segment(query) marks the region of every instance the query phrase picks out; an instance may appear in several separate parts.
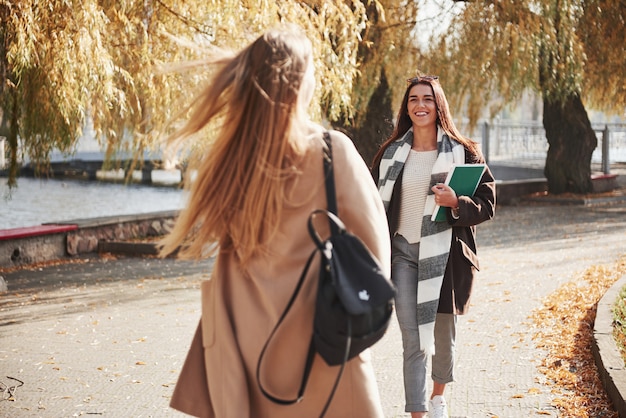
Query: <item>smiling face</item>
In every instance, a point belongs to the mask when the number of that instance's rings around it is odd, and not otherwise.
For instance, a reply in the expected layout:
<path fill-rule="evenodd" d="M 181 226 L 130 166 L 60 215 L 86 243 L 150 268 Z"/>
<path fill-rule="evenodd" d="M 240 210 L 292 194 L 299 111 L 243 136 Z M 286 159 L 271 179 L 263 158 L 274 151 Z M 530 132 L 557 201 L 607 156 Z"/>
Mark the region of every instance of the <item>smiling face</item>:
<path fill-rule="evenodd" d="M 407 105 L 407 112 L 411 120 L 414 127 L 425 127 L 436 124 L 437 116 L 437 108 L 432 87 L 428 84 L 417 84 L 410 88 Z"/>

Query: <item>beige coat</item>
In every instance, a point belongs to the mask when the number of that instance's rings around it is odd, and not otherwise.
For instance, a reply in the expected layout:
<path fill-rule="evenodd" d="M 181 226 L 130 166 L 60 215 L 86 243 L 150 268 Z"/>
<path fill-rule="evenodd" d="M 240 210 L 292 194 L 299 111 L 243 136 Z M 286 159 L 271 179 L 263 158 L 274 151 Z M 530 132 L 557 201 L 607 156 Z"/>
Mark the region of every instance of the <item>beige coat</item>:
<path fill-rule="evenodd" d="M 301 168 L 302 172 L 290 203 L 286 205 L 279 236 L 273 241 L 269 255 L 256 257 L 246 273 L 231 254 L 219 253 L 210 281 L 204 281 L 201 288 L 202 302 L 202 318 L 177 383 L 171 402 L 173 408 L 198 417 L 243 418 L 318 417 L 329 395 L 340 367 L 328 367 L 320 356 L 316 356 L 303 401 L 287 406 L 275 404 L 264 397 L 256 383 L 256 370 L 259 356 L 264 344 L 290 298 L 304 265 L 314 246 L 306 228 L 307 218 L 314 209 L 326 207 L 322 159 L 323 142 L 320 135 L 319 141 L 313 141 Z M 382 263 L 385 273 L 390 273 L 390 241 L 385 213 L 376 188 L 367 167 L 350 140 L 342 134 L 332 131 L 335 177 L 339 215 L 349 230 L 361 238 Z M 265 355 L 261 376 L 264 388 L 277 397 L 288 399 L 295 398 L 299 387 L 311 334 L 319 262 L 315 262 L 300 294 Z M 383 417 L 376 381 L 370 358 L 371 352 L 367 350 L 347 363 L 339 386 L 326 417 Z M 328 230 L 328 222 L 318 222 L 320 232 Z"/>

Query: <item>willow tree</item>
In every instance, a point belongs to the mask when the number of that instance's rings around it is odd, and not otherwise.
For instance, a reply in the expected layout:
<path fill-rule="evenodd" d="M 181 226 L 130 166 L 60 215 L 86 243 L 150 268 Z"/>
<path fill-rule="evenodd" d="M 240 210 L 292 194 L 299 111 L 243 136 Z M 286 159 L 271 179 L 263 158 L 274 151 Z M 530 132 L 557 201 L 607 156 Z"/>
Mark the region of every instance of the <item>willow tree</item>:
<path fill-rule="evenodd" d="M 358 72 L 352 88 L 351 100 L 352 106 L 351 112 L 335 122 L 352 137 L 364 159 L 369 163 L 381 144 L 391 132 L 398 107 L 405 89 L 407 79 L 427 70 L 422 61 L 420 42 L 425 39 L 425 35 L 447 24 L 448 16 L 453 15 L 458 6 L 448 0 L 361 0 L 367 11 L 367 20 L 360 36 L 357 60 Z"/>
<path fill-rule="evenodd" d="M 400 84 L 407 78 L 407 74 L 415 73 L 415 47 L 416 39 L 412 33 L 416 26 L 420 4 L 416 1 L 381 0 L 377 1 L 361 0 L 366 8 L 367 19 L 360 35 L 357 60 L 358 72 L 351 93 L 351 113 L 343 115 L 336 121 L 336 125 L 346 131 L 353 140 L 366 162 L 370 162 L 376 151 L 393 127 L 393 105 L 397 95 L 405 86 Z"/>
<path fill-rule="evenodd" d="M 68 155 L 74 151 L 87 123 L 92 123 L 98 141 L 111 160 L 124 151 L 139 160 L 144 153 L 158 150 L 161 138 L 173 127 L 178 111 L 186 106 L 210 74 L 207 68 L 198 67 L 188 72 L 169 71 L 174 64 L 202 58 L 202 47 L 210 46 L 240 48 L 269 27 L 284 22 L 297 23 L 304 27 L 313 43 L 317 59 L 316 68 L 320 86 L 313 114 L 333 120 L 352 113 L 352 88 L 357 71 L 357 48 L 366 20 L 365 6 L 359 0 L 264 1 L 136 0 L 0 0 L 0 108 L 2 115 L 0 134 L 8 139 L 9 185 L 15 186 L 21 160 L 28 159 L 45 174 L 51 152 L 56 149 Z"/>
<path fill-rule="evenodd" d="M 543 99 L 543 122 L 549 147 L 544 170 L 550 192 L 557 194 L 566 192 L 587 193 L 592 191 L 591 176 L 591 159 L 597 140 L 586 111 L 587 107 L 611 113 L 623 113 L 626 103 L 626 3 L 622 0 L 471 0 L 466 3 L 461 13 L 454 17 L 448 31 L 438 39 L 433 39 L 424 66 L 440 75 L 455 108 L 465 107 L 471 123 L 475 123 L 483 110 L 488 107 L 493 115 L 508 104 L 515 103 L 527 89 L 537 92 Z"/>

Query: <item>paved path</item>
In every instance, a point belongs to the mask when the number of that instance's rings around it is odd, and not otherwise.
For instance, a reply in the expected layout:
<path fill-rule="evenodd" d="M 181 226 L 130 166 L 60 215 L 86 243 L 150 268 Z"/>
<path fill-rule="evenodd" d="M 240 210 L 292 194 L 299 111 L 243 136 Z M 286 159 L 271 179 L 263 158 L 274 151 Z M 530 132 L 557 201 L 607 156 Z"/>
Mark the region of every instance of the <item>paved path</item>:
<path fill-rule="evenodd" d="M 626 252 L 626 204 L 617 206 L 597 208 L 559 206 L 531 206 L 499 207 L 494 220 L 479 226 L 478 235 L 481 270 L 475 287 L 470 312 L 458 320 L 456 381 L 449 386 L 446 393 L 452 417 L 532 417 L 540 413 L 546 416 L 559 416 L 550 405 L 550 387 L 545 384 L 543 376 L 536 368 L 544 354 L 537 350 L 532 340 L 535 328 L 528 317 L 533 311 L 542 307 L 542 300 L 562 284 L 575 279 L 592 264 L 612 264 Z M 375 347 L 379 379 L 387 417 L 408 417 L 404 410 L 401 376 L 401 350 L 398 333 L 394 327 L 392 334 Z"/>
<path fill-rule="evenodd" d="M 0 296 L 0 387 L 17 384 L 9 376 L 25 382 L 15 393 L 15 401 L 0 400 L 0 417 L 69 417 L 78 416 L 131 417 L 182 417 L 167 405 L 200 313 L 198 284 L 209 275 L 210 263 L 198 264 L 149 259 L 101 260 L 4 274 L 10 292 Z M 532 341 L 534 327 L 528 316 L 541 306 L 543 299 L 562 284 L 575 279 L 591 264 L 612 264 L 626 252 L 626 203 L 593 208 L 583 206 L 527 205 L 499 208 L 494 220 L 479 227 L 478 237 L 481 268 L 469 314 L 459 318 L 456 382 L 448 387 L 446 394 L 453 417 L 502 417 L 558 416 L 550 404 L 550 388 L 536 368 L 542 356 Z M 405 417 L 401 369 L 401 344 L 397 325 L 394 320 L 388 334 L 374 347 L 373 354 L 386 417 Z"/>

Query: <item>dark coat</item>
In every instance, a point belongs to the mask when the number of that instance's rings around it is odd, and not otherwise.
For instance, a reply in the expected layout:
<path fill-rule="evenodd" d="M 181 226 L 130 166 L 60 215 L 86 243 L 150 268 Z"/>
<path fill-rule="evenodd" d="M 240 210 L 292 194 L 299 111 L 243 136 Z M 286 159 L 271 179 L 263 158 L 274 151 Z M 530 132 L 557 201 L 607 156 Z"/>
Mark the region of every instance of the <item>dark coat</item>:
<path fill-rule="evenodd" d="M 452 225 L 452 235 L 450 251 L 440 295 L 438 312 L 445 313 L 465 314 L 468 309 L 475 275 L 479 268 L 476 240 L 476 225 L 493 218 L 495 214 L 496 194 L 495 180 L 488 166 L 474 195 L 475 196 L 458 196 L 459 202 L 459 218 L 454 220 L 448 207 L 447 214 L 448 223 Z M 401 194 L 402 174 L 397 178 L 387 212 L 388 224 L 392 235 L 397 229 L 399 220 Z M 466 163 L 484 163 L 483 158 L 476 158 L 466 151 Z M 373 177 L 377 182 L 379 174 L 379 167 L 377 163 L 372 170 Z"/>

